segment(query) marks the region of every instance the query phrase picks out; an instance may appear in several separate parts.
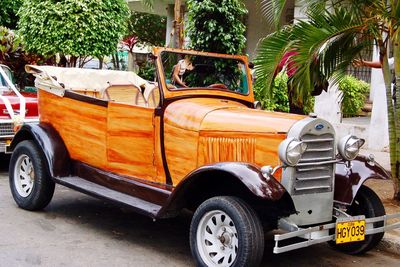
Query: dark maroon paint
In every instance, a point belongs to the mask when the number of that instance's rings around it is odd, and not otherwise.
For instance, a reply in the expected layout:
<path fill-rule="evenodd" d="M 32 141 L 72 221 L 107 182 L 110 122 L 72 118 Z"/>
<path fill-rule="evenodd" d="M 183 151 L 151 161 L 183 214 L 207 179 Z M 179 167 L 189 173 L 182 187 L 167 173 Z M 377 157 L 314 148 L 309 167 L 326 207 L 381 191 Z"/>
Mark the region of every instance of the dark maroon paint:
<path fill-rule="evenodd" d="M 69 154 L 66 148 L 62 139 L 58 133 L 51 125 L 42 123 L 40 124 L 31 124 L 27 123 L 29 124 L 24 124 L 21 128 L 16 134 L 10 146 L 11 150 L 15 150 L 14 149 L 18 143 L 24 140 L 33 140 L 40 148 L 43 152 L 47 160 L 49 173 L 53 177 L 61 177 L 69 175 L 71 171 L 70 166 L 70 159 Z"/>
<path fill-rule="evenodd" d="M 334 195 L 334 200 L 342 203 L 351 205 L 353 200 L 361 186 L 366 180 L 371 179 L 377 179 L 386 180 L 390 179 L 390 175 L 382 166 L 375 162 L 372 167 L 368 162 L 367 157 L 363 156 L 358 156 L 355 160 L 351 161 L 351 168 L 346 168 L 345 164 L 336 164 L 335 190 Z"/>
<path fill-rule="evenodd" d="M 117 191 L 123 193 L 136 197 L 140 198 L 147 201 L 161 206 L 165 204 L 167 200 L 171 193 L 171 191 L 166 189 L 161 188 L 161 185 L 157 184 L 151 184 L 138 178 L 128 177 L 121 176 L 113 173 L 98 169 L 88 165 L 81 162 L 73 162 L 73 175 L 78 176 L 87 180 L 106 187 Z"/>
<path fill-rule="evenodd" d="M 177 186 L 170 197 L 166 206 L 160 211 L 164 212 L 171 207 L 175 207 L 176 204 L 180 202 L 186 197 L 188 192 L 192 193 L 196 193 L 196 186 L 206 177 L 215 177 L 212 179 L 217 179 L 221 176 L 217 174 L 223 173 L 230 177 L 232 183 L 238 181 L 252 193 L 258 200 L 277 201 L 284 199 L 288 202 L 286 206 L 290 214 L 295 212 L 293 201 L 289 196 L 285 188 L 274 178 L 272 176 L 267 179 L 261 174 L 260 169 L 253 165 L 247 163 L 233 162 L 223 162 L 210 165 L 203 166 L 188 174 Z M 212 190 L 213 184 L 212 182 L 209 189 Z M 225 186 L 229 187 L 230 183 Z M 214 180 L 215 184 L 218 180 Z"/>

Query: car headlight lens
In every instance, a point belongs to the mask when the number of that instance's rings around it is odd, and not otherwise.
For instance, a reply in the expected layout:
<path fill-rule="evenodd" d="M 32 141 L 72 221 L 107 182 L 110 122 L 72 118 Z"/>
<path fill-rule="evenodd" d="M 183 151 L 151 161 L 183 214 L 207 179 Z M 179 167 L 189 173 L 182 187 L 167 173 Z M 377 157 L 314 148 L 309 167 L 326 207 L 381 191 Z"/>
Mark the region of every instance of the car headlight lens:
<path fill-rule="evenodd" d="M 304 143 L 293 138 L 289 138 L 282 142 L 279 146 L 279 156 L 282 162 L 286 164 L 286 165 L 293 166 L 297 165 L 301 158 L 302 154 L 306 151 L 308 145 Z"/>
<path fill-rule="evenodd" d="M 340 140 L 338 144 L 338 150 L 341 156 L 346 160 L 352 160 L 356 158 L 359 153 L 361 147 L 362 147 L 365 142 L 365 140 L 351 135 L 347 135 Z"/>

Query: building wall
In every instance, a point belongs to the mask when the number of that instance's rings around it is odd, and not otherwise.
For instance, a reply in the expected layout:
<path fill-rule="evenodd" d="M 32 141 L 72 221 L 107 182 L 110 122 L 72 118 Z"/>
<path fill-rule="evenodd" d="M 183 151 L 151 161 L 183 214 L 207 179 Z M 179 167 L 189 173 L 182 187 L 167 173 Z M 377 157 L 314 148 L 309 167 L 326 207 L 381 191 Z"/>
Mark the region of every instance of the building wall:
<path fill-rule="evenodd" d="M 245 0 L 244 3 L 249 12 L 246 18 L 246 24 L 247 28 L 246 33 L 247 43 L 246 48 L 246 52 L 251 59 L 255 58 L 257 46 L 259 40 L 264 37 L 272 31 L 271 25 L 267 25 L 267 24 L 256 1 L 252 0 Z M 140 0 L 128 0 L 129 6 L 132 10 L 143 12 L 149 12 L 157 14 L 166 16 L 168 17 L 167 24 L 167 38 L 166 43 L 168 44 L 170 40 L 171 28 L 173 24 L 173 0 L 165 1 L 155 1 L 155 5 L 153 10 L 151 11 L 140 2 Z M 292 21 L 295 8 L 295 0 L 287 0 L 287 7 L 282 20 L 282 23 L 289 23 Z"/>

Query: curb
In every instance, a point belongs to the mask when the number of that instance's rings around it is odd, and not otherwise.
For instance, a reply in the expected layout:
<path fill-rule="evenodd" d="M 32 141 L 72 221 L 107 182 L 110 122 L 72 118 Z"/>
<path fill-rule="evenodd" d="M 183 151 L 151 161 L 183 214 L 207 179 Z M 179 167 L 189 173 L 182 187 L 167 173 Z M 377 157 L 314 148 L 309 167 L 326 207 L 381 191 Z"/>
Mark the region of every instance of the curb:
<path fill-rule="evenodd" d="M 397 255 L 400 255 L 400 236 L 399 238 L 400 232 L 397 234 L 393 232 L 396 231 L 397 233 L 397 230 L 392 230 L 394 231 L 386 232 L 383 238 L 380 242 L 376 248 L 376 249 L 387 252 Z"/>

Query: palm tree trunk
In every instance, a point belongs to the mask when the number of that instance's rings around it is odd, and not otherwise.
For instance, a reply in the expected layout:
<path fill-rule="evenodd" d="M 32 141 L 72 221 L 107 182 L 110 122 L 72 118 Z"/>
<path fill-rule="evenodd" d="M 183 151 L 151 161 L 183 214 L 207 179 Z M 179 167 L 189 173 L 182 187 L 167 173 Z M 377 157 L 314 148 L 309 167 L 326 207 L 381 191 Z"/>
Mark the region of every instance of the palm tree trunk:
<path fill-rule="evenodd" d="M 395 100 L 395 113 L 396 135 L 396 163 L 395 161 L 396 172 L 393 176 L 394 188 L 395 190 L 394 195 L 394 199 L 398 200 L 400 201 L 400 161 L 400 139 L 399 141 L 400 135 L 400 52 L 398 48 L 400 47 L 400 31 L 398 28 L 394 35 L 394 39 L 393 46 L 396 49 L 393 49 L 394 53 L 394 60 L 395 82 L 395 89 L 394 87 L 396 97 Z"/>
<path fill-rule="evenodd" d="M 181 0 L 175 0 L 174 9 L 174 47 L 177 48 L 182 48 L 183 45 L 181 41 L 182 28 L 181 26 L 182 22 L 181 9 Z"/>
<path fill-rule="evenodd" d="M 399 181 L 399 174 L 400 166 L 398 148 L 399 150 L 400 145 L 397 139 L 398 133 L 397 129 L 396 106 L 399 106 L 399 103 L 397 103 L 396 98 L 400 100 L 400 96 L 397 96 L 400 92 L 396 92 L 396 97 L 393 102 L 393 96 L 391 88 L 392 84 L 392 77 L 389 66 L 388 61 L 387 52 L 387 48 L 381 39 L 379 44 L 380 54 L 380 59 L 382 66 L 382 70 L 385 83 L 386 92 L 386 96 L 388 116 L 389 138 L 390 157 L 391 171 L 395 189 L 395 193 L 394 197 L 396 198 L 396 194 L 397 196 L 399 187 L 397 182 Z"/>

